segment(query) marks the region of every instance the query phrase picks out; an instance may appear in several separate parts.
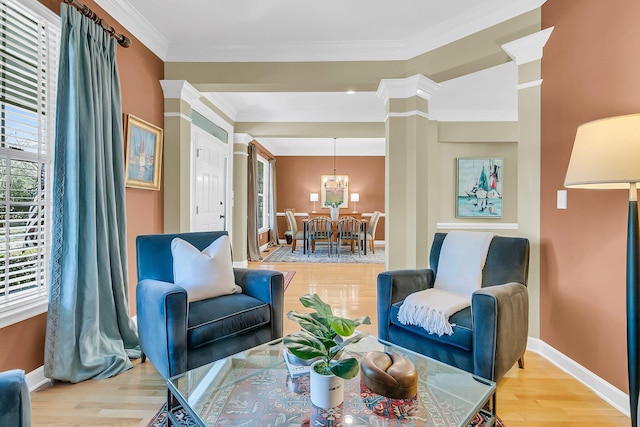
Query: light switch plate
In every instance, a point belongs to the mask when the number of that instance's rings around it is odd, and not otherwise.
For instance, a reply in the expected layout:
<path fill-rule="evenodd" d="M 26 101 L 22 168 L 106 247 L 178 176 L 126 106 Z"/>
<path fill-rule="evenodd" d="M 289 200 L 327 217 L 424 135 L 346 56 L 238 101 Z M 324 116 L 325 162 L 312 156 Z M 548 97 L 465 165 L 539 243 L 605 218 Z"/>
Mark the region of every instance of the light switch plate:
<path fill-rule="evenodd" d="M 557 209 L 567 209 L 567 190 L 558 190 L 557 193 Z"/>

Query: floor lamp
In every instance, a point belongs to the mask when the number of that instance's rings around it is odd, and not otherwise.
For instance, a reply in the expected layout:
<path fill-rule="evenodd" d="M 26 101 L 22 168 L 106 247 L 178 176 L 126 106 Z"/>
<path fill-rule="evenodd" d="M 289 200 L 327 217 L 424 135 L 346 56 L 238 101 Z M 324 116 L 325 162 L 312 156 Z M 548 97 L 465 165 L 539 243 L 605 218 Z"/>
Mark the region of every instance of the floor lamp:
<path fill-rule="evenodd" d="M 640 317 L 638 312 L 640 308 L 639 257 L 638 249 L 639 235 L 637 191 L 637 184 L 640 180 L 640 114 L 632 114 L 593 121 L 580 125 L 577 131 L 565 180 L 565 186 L 571 188 L 604 189 L 629 189 L 626 288 L 628 379 L 629 383 L 630 414 L 632 427 L 637 427 L 638 417 L 638 398 L 640 383 L 638 348 L 640 340 Z"/>

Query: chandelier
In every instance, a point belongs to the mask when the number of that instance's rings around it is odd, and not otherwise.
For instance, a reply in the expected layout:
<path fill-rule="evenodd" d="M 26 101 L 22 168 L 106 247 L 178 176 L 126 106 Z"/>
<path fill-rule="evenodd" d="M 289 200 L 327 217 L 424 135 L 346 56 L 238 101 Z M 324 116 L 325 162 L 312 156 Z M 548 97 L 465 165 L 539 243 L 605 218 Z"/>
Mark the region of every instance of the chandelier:
<path fill-rule="evenodd" d="M 345 203 L 344 196 L 348 184 L 346 180 L 343 176 L 337 176 L 336 171 L 336 166 L 337 154 L 336 149 L 337 139 L 334 138 L 333 172 L 333 174 L 330 178 L 325 180 L 323 184 L 326 196 L 324 203 L 324 206 L 333 207 L 337 207 Z"/>

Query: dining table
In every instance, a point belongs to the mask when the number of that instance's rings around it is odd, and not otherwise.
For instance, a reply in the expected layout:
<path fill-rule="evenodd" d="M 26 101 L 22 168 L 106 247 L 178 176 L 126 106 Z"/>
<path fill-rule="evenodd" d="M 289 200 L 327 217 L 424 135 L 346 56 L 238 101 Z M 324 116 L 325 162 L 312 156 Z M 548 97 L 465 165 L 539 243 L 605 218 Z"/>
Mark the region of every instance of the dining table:
<path fill-rule="evenodd" d="M 320 217 L 326 217 L 329 222 L 331 222 L 333 229 L 334 233 L 334 239 L 336 239 L 337 233 L 337 228 L 338 222 L 342 219 L 346 217 L 352 216 L 357 219 L 362 223 L 362 230 L 364 250 L 364 255 L 367 255 L 367 228 L 369 223 L 368 219 L 362 218 L 362 214 L 358 213 L 349 214 L 340 216 L 339 218 L 334 220 L 327 215 L 321 214 L 311 213 L 308 218 L 302 219 L 303 229 L 303 254 L 306 254 L 310 249 L 309 245 L 308 232 L 308 222 L 315 218 Z"/>

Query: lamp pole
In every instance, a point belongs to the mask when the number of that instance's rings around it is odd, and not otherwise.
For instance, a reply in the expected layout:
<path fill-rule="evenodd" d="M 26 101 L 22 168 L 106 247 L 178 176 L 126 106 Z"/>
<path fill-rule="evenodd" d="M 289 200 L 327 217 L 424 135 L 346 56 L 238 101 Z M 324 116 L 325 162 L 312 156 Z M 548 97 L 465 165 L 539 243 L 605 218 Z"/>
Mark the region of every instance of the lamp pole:
<path fill-rule="evenodd" d="M 637 427 L 638 419 L 638 401 L 640 389 L 640 372 L 638 368 L 638 344 L 640 340 L 640 317 L 638 311 L 640 304 L 639 261 L 638 247 L 639 237 L 638 208 L 636 182 L 630 183 L 629 198 L 628 221 L 627 252 L 627 270 L 626 274 L 627 286 L 626 292 L 627 306 L 627 344 L 630 414 L 632 427 Z"/>
<path fill-rule="evenodd" d="M 640 341 L 640 275 L 638 205 L 637 184 L 640 180 L 640 114 L 632 114 L 596 120 L 579 125 L 576 135 L 565 180 L 565 187 L 600 189 L 629 189 L 628 221 L 627 230 L 626 287 L 627 344 L 630 415 L 632 427 L 638 427 L 638 407 L 640 388 L 640 361 L 638 348 Z"/>

